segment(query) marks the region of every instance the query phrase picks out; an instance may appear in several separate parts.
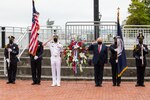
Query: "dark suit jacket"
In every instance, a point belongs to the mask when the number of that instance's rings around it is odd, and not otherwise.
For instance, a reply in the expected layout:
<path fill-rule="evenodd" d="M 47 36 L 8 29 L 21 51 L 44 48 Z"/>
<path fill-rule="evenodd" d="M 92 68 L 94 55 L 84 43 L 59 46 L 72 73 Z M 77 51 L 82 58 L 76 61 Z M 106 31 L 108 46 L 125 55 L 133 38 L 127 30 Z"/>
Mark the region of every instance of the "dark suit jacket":
<path fill-rule="evenodd" d="M 107 45 L 106 47 L 103 43 L 102 46 L 100 54 L 98 51 L 98 45 L 96 42 L 95 44 L 91 44 L 88 49 L 88 50 L 93 51 L 93 61 L 92 59 L 93 63 L 93 64 L 97 64 L 99 62 L 103 64 L 107 63 L 108 54 L 107 51 Z"/>
<path fill-rule="evenodd" d="M 140 59 L 141 53 L 141 46 L 139 44 L 135 46 L 133 52 L 133 56 L 135 57 L 136 61 L 136 66 L 140 66 L 142 64 L 142 60 Z M 143 57 L 144 62 L 144 66 L 148 65 L 147 64 L 146 58 L 146 54 L 148 54 L 148 50 L 147 45 L 143 44 L 143 47 L 145 47 L 145 50 L 143 50 L 143 55 L 144 59 Z"/>
<path fill-rule="evenodd" d="M 111 54 L 110 52 L 110 57 L 109 61 L 111 64 L 115 64 L 116 62 L 117 56 L 117 52 L 114 50 L 117 48 L 115 44 L 113 44 L 109 47 Z"/>
<path fill-rule="evenodd" d="M 8 48 L 12 49 L 12 52 L 10 52 L 10 61 L 13 62 L 18 62 L 19 61 L 17 57 L 17 56 L 19 53 L 19 49 L 17 44 L 13 43 L 14 44 L 7 44 L 7 45 L 4 51 L 4 56 L 5 54 L 6 59 L 9 58 L 8 53 Z"/>
<path fill-rule="evenodd" d="M 42 60 L 43 48 L 42 42 L 38 41 L 38 48 L 36 54 L 37 57 L 38 55 L 38 59 L 36 60 Z M 31 61 L 34 61 L 34 56 L 30 55 Z"/>

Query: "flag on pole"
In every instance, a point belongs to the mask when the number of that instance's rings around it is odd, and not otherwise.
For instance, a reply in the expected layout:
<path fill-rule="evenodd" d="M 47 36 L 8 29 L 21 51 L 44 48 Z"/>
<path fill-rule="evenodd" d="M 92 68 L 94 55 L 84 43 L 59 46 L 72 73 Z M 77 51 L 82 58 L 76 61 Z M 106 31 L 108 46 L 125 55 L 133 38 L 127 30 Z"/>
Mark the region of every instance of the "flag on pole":
<path fill-rule="evenodd" d="M 38 20 L 39 12 L 36 11 L 34 3 L 34 0 L 32 0 L 33 10 L 32 24 L 31 31 L 30 40 L 29 49 L 29 53 L 34 56 L 36 55 L 36 53 L 38 46 L 38 38 L 37 40 L 38 36 L 38 33 L 37 33 L 40 27 L 39 24 Z"/>
<path fill-rule="evenodd" d="M 125 71 L 128 67 L 127 64 L 126 60 L 126 56 L 124 47 L 124 43 L 122 35 L 121 27 L 119 21 L 119 7 L 118 9 L 117 24 L 117 41 L 118 49 L 117 53 L 118 59 L 118 77 L 120 77 Z"/>

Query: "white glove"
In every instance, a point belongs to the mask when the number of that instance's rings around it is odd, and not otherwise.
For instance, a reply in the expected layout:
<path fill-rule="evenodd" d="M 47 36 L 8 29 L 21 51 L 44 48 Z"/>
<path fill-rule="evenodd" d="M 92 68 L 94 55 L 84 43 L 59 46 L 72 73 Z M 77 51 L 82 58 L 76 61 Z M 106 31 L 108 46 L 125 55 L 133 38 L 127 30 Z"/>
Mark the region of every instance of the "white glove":
<path fill-rule="evenodd" d="M 117 58 L 116 63 L 118 63 L 118 59 Z"/>
<path fill-rule="evenodd" d="M 141 61 L 143 58 L 141 55 L 140 57 Z"/>
<path fill-rule="evenodd" d="M 113 50 L 117 52 L 119 50 L 117 48 Z"/>
<path fill-rule="evenodd" d="M 9 63 L 11 61 L 8 59 L 6 59 L 7 63 Z"/>
<path fill-rule="evenodd" d="M 12 49 L 8 48 L 8 52 L 12 52 Z"/>
<path fill-rule="evenodd" d="M 34 60 L 37 60 L 38 58 L 38 56 L 34 56 Z"/>

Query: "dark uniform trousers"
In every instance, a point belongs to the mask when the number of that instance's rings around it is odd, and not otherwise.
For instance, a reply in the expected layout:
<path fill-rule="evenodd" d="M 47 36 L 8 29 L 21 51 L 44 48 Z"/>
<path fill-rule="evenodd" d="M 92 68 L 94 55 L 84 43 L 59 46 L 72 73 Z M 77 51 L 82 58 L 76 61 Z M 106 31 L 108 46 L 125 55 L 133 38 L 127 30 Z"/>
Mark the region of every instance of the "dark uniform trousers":
<path fill-rule="evenodd" d="M 7 66 L 8 78 L 8 82 L 15 82 L 16 78 L 17 66 L 17 62 L 19 61 L 16 55 L 18 55 L 19 51 L 18 45 L 14 43 L 12 44 L 8 44 L 6 48 L 5 49 L 4 54 L 7 60 L 9 57 L 8 52 L 8 48 L 9 48 L 13 51 L 11 52 L 10 53 L 10 63 L 8 67 L 8 62 L 6 61 Z"/>
<path fill-rule="evenodd" d="M 37 57 L 38 55 L 38 59 L 35 60 L 33 55 L 30 55 L 31 67 L 32 75 L 32 79 L 34 83 L 40 83 L 41 81 L 41 71 L 42 61 L 43 47 L 42 42 L 38 41 L 38 46 L 36 54 Z"/>
<path fill-rule="evenodd" d="M 145 75 L 145 70 L 146 66 L 144 64 L 143 66 L 140 64 L 136 66 L 137 70 L 137 84 L 142 85 L 144 84 L 144 75 L 145 77 L 144 73 Z M 137 59 L 136 58 L 136 62 L 141 62 L 142 64 L 142 61 Z"/>
<path fill-rule="evenodd" d="M 8 62 L 7 65 L 8 78 L 8 81 L 11 82 L 15 82 L 16 78 L 17 66 L 17 62 L 15 62 L 11 61 L 10 64 L 9 68 L 8 66 Z"/>
<path fill-rule="evenodd" d="M 146 56 L 147 53 L 148 55 L 148 50 L 147 45 L 143 44 L 143 46 L 145 49 L 143 51 L 143 66 L 142 64 L 142 60 L 140 59 L 141 55 L 141 48 L 140 44 L 139 44 L 135 46 L 133 52 L 133 56 L 135 57 L 137 72 L 137 84 L 140 85 L 144 85 L 144 79 L 145 69 L 147 65 Z"/>
<path fill-rule="evenodd" d="M 120 85 L 121 81 L 121 77 L 118 77 L 118 63 L 116 63 L 117 57 L 117 52 L 114 50 L 118 47 L 114 44 L 113 44 L 109 47 L 110 51 L 111 55 L 110 53 L 110 58 L 109 62 L 111 63 L 112 71 L 112 75 L 113 85 Z"/>
<path fill-rule="evenodd" d="M 117 68 L 118 64 L 119 63 L 111 63 L 112 69 L 112 73 L 113 85 L 119 85 L 121 82 L 121 77 L 118 77 L 118 66 Z"/>
<path fill-rule="evenodd" d="M 32 74 L 32 78 L 33 82 L 38 83 L 40 83 L 41 77 L 41 70 L 42 60 L 40 59 L 36 59 L 38 60 L 31 61 L 31 66 Z"/>

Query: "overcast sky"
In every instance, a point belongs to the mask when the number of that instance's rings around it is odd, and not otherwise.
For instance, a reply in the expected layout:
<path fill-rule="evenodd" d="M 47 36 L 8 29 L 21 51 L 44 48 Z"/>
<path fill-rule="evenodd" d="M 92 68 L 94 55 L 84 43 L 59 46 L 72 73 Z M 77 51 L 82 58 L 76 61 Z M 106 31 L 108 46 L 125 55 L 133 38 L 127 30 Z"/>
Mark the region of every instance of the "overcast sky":
<path fill-rule="evenodd" d="M 93 19 L 93 0 L 35 0 L 35 5 L 38 12 L 40 12 L 40 17 L 39 19 L 40 25 L 46 25 L 46 22 L 48 18 L 55 21 L 55 25 L 59 25 L 64 26 L 66 21 L 92 21 Z M 32 16 L 32 0 L 0 0 L 1 1 L 0 6 L 0 26 L 17 26 L 26 27 L 31 25 L 33 23 L 31 22 Z M 131 1 L 132 0 L 99 0 L 99 4 L 100 8 L 99 9 L 102 15 L 102 20 L 105 21 L 116 21 L 117 12 L 117 8 L 120 7 L 120 19 L 121 21 L 125 19 L 128 15 L 128 10 L 127 10 Z"/>

